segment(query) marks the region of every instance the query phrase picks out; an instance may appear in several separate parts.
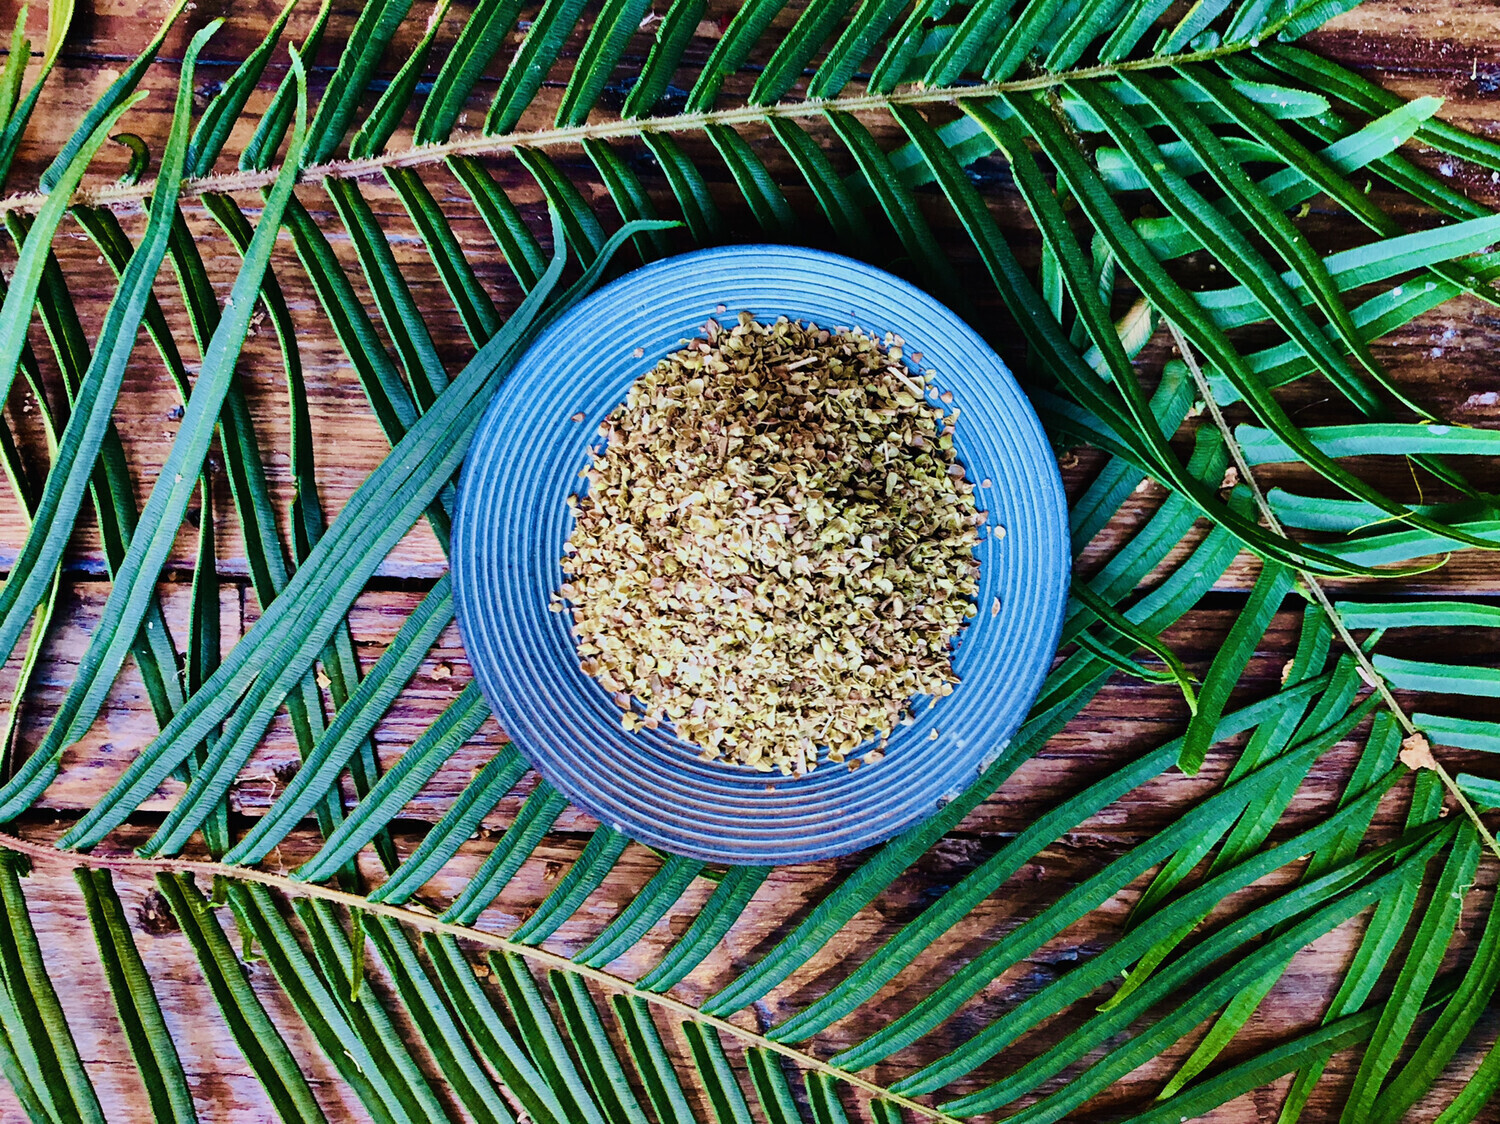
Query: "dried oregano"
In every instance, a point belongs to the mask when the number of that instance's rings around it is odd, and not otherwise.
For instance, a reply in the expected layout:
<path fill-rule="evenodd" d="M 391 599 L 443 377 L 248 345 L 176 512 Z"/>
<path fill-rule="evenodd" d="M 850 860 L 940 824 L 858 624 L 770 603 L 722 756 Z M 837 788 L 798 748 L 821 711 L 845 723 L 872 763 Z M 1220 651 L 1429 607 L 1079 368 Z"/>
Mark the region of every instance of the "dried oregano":
<path fill-rule="evenodd" d="M 732 331 L 710 320 L 705 333 L 643 375 L 600 429 L 607 445 L 593 457 L 562 566 L 567 576 L 553 607 L 571 610 L 583 669 L 614 694 L 627 729 L 669 723 L 707 758 L 799 775 L 815 767 L 821 749 L 836 763 L 873 737 L 880 742 L 862 757 L 872 763 L 915 695 L 946 696 L 956 681 L 950 661 L 952 639 L 975 609 L 980 514 L 951 442 L 959 411 L 930 400 L 926 378 L 903 366 L 902 340 L 887 335 L 884 347 L 858 330 L 831 332 L 781 319 L 765 326 L 744 313 Z"/>

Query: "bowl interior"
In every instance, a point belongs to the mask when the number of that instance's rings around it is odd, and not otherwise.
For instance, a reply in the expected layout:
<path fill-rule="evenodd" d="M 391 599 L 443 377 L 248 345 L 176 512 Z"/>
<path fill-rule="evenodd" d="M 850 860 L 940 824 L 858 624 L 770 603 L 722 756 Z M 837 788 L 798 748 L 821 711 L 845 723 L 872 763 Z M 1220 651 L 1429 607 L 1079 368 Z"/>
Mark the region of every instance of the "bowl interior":
<path fill-rule="evenodd" d="M 958 794 L 1005 749 L 1041 684 L 1057 642 L 1068 582 L 1066 505 L 1053 456 L 1037 418 L 1002 362 L 977 335 L 934 299 L 889 274 L 836 255 L 783 247 L 731 247 L 656 262 L 600 289 L 549 328 L 521 360 L 487 412 L 465 462 L 451 552 L 460 630 L 480 684 L 505 731 L 553 786 L 608 825 L 664 850 L 716 862 L 769 864 L 813 860 L 870 846 L 923 819 Z M 961 409 L 954 445 L 988 517 L 980 544 L 979 611 L 957 638 L 953 665 L 962 681 L 946 699 L 915 701 L 916 722 L 893 733 L 881 762 L 853 769 L 825 762 L 805 778 L 792 778 L 699 760 L 696 748 L 666 730 L 626 732 L 610 694 L 580 670 L 568 614 L 549 611 L 549 599 L 564 579 L 559 563 L 572 523 L 565 497 L 577 492 L 599 424 L 622 400 L 634 380 L 714 318 L 731 323 L 742 310 L 765 322 L 778 316 L 904 338 L 908 363 L 932 373 Z"/>

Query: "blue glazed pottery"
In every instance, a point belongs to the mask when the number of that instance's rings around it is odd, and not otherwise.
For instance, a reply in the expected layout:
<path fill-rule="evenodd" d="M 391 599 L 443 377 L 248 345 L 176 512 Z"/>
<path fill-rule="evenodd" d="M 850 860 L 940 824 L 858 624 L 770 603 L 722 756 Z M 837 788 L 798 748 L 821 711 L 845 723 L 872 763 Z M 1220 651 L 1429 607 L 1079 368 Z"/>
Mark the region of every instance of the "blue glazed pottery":
<path fill-rule="evenodd" d="M 665 851 L 719 863 L 778 864 L 816 860 L 865 848 L 916 824 L 958 795 L 1005 750 L 1039 690 L 1057 644 L 1070 581 L 1066 504 L 1054 457 L 1038 419 L 1007 368 L 975 332 L 935 299 L 884 271 L 833 254 L 782 246 L 737 246 L 702 251 L 652 263 L 603 287 L 550 326 L 523 357 L 487 411 L 464 465 L 451 547 L 458 622 L 477 678 L 501 725 L 543 776 L 572 801 L 616 829 Z M 931 373 L 962 411 L 953 440 L 987 521 L 980 546 L 979 610 L 957 639 L 953 666 L 962 681 L 947 698 L 915 700 L 915 723 L 897 728 L 880 762 L 851 769 L 825 762 L 806 777 L 794 778 L 699 760 L 696 748 L 663 729 L 627 732 L 610 694 L 580 670 L 568 614 L 547 607 L 563 578 L 559 562 L 573 522 L 565 497 L 578 491 L 600 423 L 622 400 L 634 380 L 715 318 L 731 324 L 742 310 L 765 322 L 780 317 L 903 337 L 908 364 Z"/>

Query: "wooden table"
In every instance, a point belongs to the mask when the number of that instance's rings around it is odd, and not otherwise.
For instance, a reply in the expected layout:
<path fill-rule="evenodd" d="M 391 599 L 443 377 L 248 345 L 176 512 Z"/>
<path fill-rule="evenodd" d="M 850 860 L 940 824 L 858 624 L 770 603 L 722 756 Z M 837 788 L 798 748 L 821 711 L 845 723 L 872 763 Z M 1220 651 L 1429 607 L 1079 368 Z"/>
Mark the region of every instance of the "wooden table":
<path fill-rule="evenodd" d="M 1050 804 L 1182 729 L 1181 699 L 1164 687 L 1117 682 L 799 974 L 748 1013 L 763 1024 L 821 992 L 823 970 L 847 954 L 869 950 Z M 1402 95 L 1438 94 L 1448 98 L 1443 117 L 1485 134 L 1500 133 L 1500 5 L 1460 0 L 1372 0 L 1311 38 L 1311 46 L 1370 74 Z M 938 949 L 954 963 L 972 954 L 981 936 L 1009 929 L 1082 877 L 1172 819 L 1222 780 L 1234 751 L 1221 745 L 1197 779 L 1167 774 L 1059 841 L 943 941 Z M 111 1119 L 143 1119 L 145 1102 L 100 977 L 67 861 L 41 863 L 26 885 L 64 1005 Z M 147 881 L 120 880 L 127 907 L 146 927 L 140 938 L 206 1121 L 261 1121 L 271 1113 L 217 1016 L 184 940 L 153 919 Z M 1453 420 L 1487 426 L 1500 422 L 1494 364 L 1500 318 L 1479 303 L 1456 300 L 1379 343 L 1378 355 L 1414 395 Z M 284 237 L 279 272 L 300 327 L 324 505 L 335 514 L 387 447 Z M 86 107 L 150 37 L 161 5 L 98 0 L 82 8 L 11 179 L 11 189 L 26 189 Z M 46 841 L 103 794 L 156 729 L 132 668 L 118 682 L 97 725 L 68 755 L 42 806 L 10 829 Z M 145 84 L 154 94 L 126 123 L 158 149 L 189 30 L 222 13 L 228 20 L 200 61 L 199 85 L 207 92 L 257 40 L 279 3 L 205 0 L 173 32 Z M 747 916 L 678 993 L 693 1002 L 790 926 L 853 864 L 850 859 L 777 870 Z M 33 746 L 67 684 L 107 591 L 99 544 L 87 529 L 78 531 L 69 560 L 60 618 L 24 719 L 23 742 Z M 372 662 L 445 563 L 429 531 L 419 526 L 393 552 L 349 619 L 363 664 Z M 134 355 L 116 414 L 141 494 L 154 480 L 177 423 L 177 401 L 154 353 L 142 342 Z M 1315 1021 L 1352 944 L 1346 927 L 1306 949 L 1234 1049 L 1249 1050 Z M 471 678 L 463 650 L 451 626 L 375 736 L 384 765 L 393 762 Z M 507 931 L 535 907 L 596 826 L 586 814 L 569 809 L 545 844 L 480 922 Z M 286 419 L 276 347 L 268 331 L 252 339 L 241 366 L 279 502 L 289 498 Z M 374 183 L 366 193 L 396 237 L 395 253 L 440 330 L 436 341 L 451 371 L 472 351 L 398 202 Z M 492 721 L 426 785 L 397 826 L 398 846 L 408 852 L 504 739 Z M 1043 983 L 1108 940 L 1130 907 L 1127 893 L 992 987 L 996 998 Z M 1255 574 L 1243 558 L 1215 592 L 1167 635 L 1192 667 L 1205 668 Z M 217 482 L 225 648 L 255 621 L 257 610 L 221 472 Z M 658 867 L 655 855 L 632 845 L 618 873 L 549 943 L 560 951 L 578 950 Z M 241 816 L 258 816 L 296 768 L 297 749 L 280 720 L 233 790 L 233 807 Z M 113 284 L 76 227 L 66 227 L 59 248 L 90 330 L 97 324 Z M 506 798 L 422 898 L 443 901 L 478 866 L 534 781 Z M 1486 595 L 1500 591 L 1500 560 L 1471 552 L 1443 570 L 1403 583 L 1406 589 Z M 1356 748 L 1351 743 L 1323 761 L 1305 784 L 1277 835 L 1289 834 L 1336 798 Z M 1298 615 L 1289 601 L 1254 659 L 1242 693 L 1245 700 L 1273 690 L 1295 639 Z M 518 297 L 478 221 L 469 217 L 458 231 L 504 312 Z M 184 534 L 160 592 L 169 623 L 180 631 L 186 618 L 193 540 Z M 293 1030 L 289 1037 L 336 1119 L 363 1117 L 313 1048 Z M 239 262 L 204 212 L 187 210 L 214 279 L 226 288 Z M 1132 498 L 1126 518 L 1079 561 L 1085 573 L 1161 500 L 1161 490 L 1149 485 Z M 1283 1085 L 1226 1105 L 1209 1118 L 1222 1124 L 1275 1120 Z M 1099 1103 L 1097 1118 L 1153 1095 L 1165 1070 L 1159 1062 L 1134 1075 Z M 823 1055 L 866 1032 L 909 1000 L 867 1006 L 860 1022 L 837 1025 L 818 1042 Z M 169 782 L 107 849 L 124 851 L 149 834 L 151 817 L 171 806 L 182 786 Z M 1460 168 L 1453 181 L 1477 200 L 1500 205 L 1500 188 L 1486 173 Z M 0 566 L 13 558 L 22 527 L 8 492 L 0 510 Z M 1102 462 L 1081 450 L 1061 457 L 1070 492 L 1077 494 Z M 684 929 L 689 918 L 673 914 L 633 954 L 643 965 Z M 301 830 L 269 857 L 271 868 L 291 868 L 310 853 L 315 835 Z M 540 197 L 514 163 L 498 164 L 532 220 L 540 216 Z M 358 268 L 322 194 L 306 192 L 353 276 Z M 262 964 L 250 976 L 274 1015 L 286 1016 L 286 1004 Z M 158 288 L 180 340 L 190 334 L 166 269 Z M 1308 391 L 1299 418 L 1342 419 L 1335 405 Z M 328 41 L 339 42 L 358 10 L 352 2 L 336 8 Z M 1479 1059 L 1472 1049 L 1460 1055 L 1438 1106 Z M 282 66 L 280 56 L 249 107 L 253 122 Z M 1474 909 L 1487 908 L 1495 866 L 1486 864 Z M 932 986 L 909 970 L 888 994 Z M 468 214 L 456 186 L 433 176 L 456 211 Z M 973 267 L 959 234 L 942 229 L 957 258 Z M 21 1118 L 8 1090 L 0 1092 L 0 1119 Z M 421 30 L 416 16 L 397 40 L 396 58 Z M 1481 1027 L 1483 1043 L 1494 1040 L 1500 1021 L 1492 1010 Z M 292 15 L 292 32 L 299 40 L 315 6 Z M 1401 811 L 1393 799 L 1377 820 L 1388 831 Z M 122 149 L 100 157 L 101 170 L 125 166 Z M 17 394 L 10 408 L 24 431 L 28 404 Z M 1333 1080 L 1353 1072 L 1343 1054 L 1329 1072 Z M 999 202 L 1014 221 L 1020 201 L 1012 194 Z M 1305 1120 L 1332 1120 L 1320 1101 Z M 1333 239 L 1349 232 L 1330 217 L 1325 225 Z M 561 162 L 581 171 L 581 154 L 563 153 Z M 614 970 L 634 977 L 641 965 L 626 961 Z M 228 149 L 235 153 L 249 129 L 242 125 Z M 688 896 L 695 904 L 709 888 L 701 881 Z M 879 1067 L 876 1079 L 894 1079 L 895 1067 Z"/>

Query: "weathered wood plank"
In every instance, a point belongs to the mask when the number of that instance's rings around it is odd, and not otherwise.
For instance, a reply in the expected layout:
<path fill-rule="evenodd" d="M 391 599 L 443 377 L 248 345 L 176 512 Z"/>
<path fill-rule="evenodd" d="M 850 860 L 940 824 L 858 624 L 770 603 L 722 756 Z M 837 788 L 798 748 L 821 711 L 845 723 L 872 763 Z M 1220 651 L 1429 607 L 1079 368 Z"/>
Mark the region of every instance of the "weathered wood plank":
<path fill-rule="evenodd" d="M 847 959 L 867 954 L 1038 812 L 1183 728 L 1181 702 L 1166 688 L 1116 682 L 1076 721 L 753 1014 L 764 1026 L 823 992 Z M 1224 778 L 1234 750 L 1219 746 L 1196 781 L 1169 772 L 1048 848 L 855 1019 L 819 1039 L 819 1053 L 834 1051 L 901 1011 L 980 947 L 1179 814 Z M 1313 46 L 1370 74 L 1406 96 L 1445 95 L 1444 117 L 1491 136 L 1500 130 L 1494 99 L 1500 56 L 1489 11 L 1457 0 L 1371 0 L 1311 39 Z M 68 863 L 46 863 L 25 883 L 46 947 L 70 1018 L 112 1118 L 139 1119 L 144 1101 L 92 960 Z M 285 238 L 276 264 L 298 324 L 319 455 L 321 495 L 333 516 L 387 448 Z M 1478 302 L 1453 302 L 1382 341 L 1378 356 L 1411 393 L 1454 421 L 1493 426 L 1500 416 L 1490 364 L 1500 319 Z M 140 936 L 205 1120 L 263 1121 L 270 1110 L 212 1011 L 180 933 Z M 81 15 L 10 182 L 24 190 L 87 106 L 151 35 L 159 13 L 122 0 L 96 0 Z M 95 728 L 68 757 L 45 805 L 64 819 L 96 801 L 155 731 L 137 676 L 128 668 Z M 678 991 L 698 1001 L 783 933 L 854 860 L 777 870 L 725 944 Z M 230 5 L 210 0 L 172 33 L 146 84 L 155 91 L 129 126 L 159 146 L 182 50 L 190 31 L 219 13 L 229 17 L 201 64 L 199 87 L 224 79 L 280 5 L 273 0 Z M 67 684 L 106 593 L 97 538 L 85 527 L 74 540 L 67 599 L 25 719 L 23 745 L 34 745 Z M 1349 925 L 1304 951 L 1236 1047 L 1236 1058 L 1314 1022 L 1359 929 Z M 1002 978 L 920 1058 L 960 1042 L 978 1020 L 1100 949 L 1123 922 L 1138 885 Z M 380 571 L 387 585 L 362 597 L 350 619 L 363 663 L 374 660 L 444 560 L 429 533 L 418 526 Z M 177 403 L 144 339 L 134 357 L 116 414 L 142 498 L 166 455 Z M 408 746 L 471 677 L 455 630 L 450 628 L 375 736 L 386 765 Z M 387 189 L 371 183 L 367 195 L 395 241 L 400 266 L 437 329 L 436 343 L 452 371 L 472 353 L 422 247 Z M 290 498 L 284 394 L 275 340 L 263 329 L 250 343 L 241 366 L 282 516 Z M 505 932 L 529 915 L 581 848 L 593 820 L 572 810 L 480 923 Z M 406 854 L 504 739 L 490 722 L 413 801 L 396 833 Z M 575 952 L 597 933 L 658 866 L 650 852 L 631 846 L 615 878 L 548 945 Z M 257 816 L 284 783 L 298 760 L 289 730 L 278 720 L 232 795 L 237 813 Z M 223 560 L 226 646 L 256 619 L 255 597 L 235 582 L 247 572 L 223 477 L 216 481 Z M 443 176 L 432 181 L 485 282 L 504 310 L 516 294 L 482 227 Z M 91 332 L 113 288 L 91 245 L 72 227 L 58 249 Z M 444 902 L 472 875 L 534 781 L 527 777 L 421 898 Z M 1315 767 L 1278 835 L 1310 822 L 1336 798 L 1359 746 L 1342 744 Z M 1496 556 L 1468 552 L 1437 573 L 1378 590 L 1492 593 L 1500 576 Z M 1167 638 L 1200 673 L 1228 628 L 1237 601 L 1228 597 L 1193 612 Z M 1290 602 L 1257 654 L 1242 693 L 1247 701 L 1273 690 L 1296 635 Z M 709 890 L 700 879 L 673 913 L 614 970 L 634 978 L 684 929 Z M 1131 1077 L 1089 1109 L 1089 1120 L 1150 1099 L 1181 1049 Z M 288 1032 L 332 1119 L 363 1119 L 308 1041 Z M 161 592 L 170 622 L 182 636 L 193 536 L 183 533 Z M 238 262 L 202 210 L 189 206 L 189 217 L 222 296 Z M 1087 573 L 1154 508 L 1162 492 L 1148 485 L 1080 563 Z M 1210 1115 L 1219 1124 L 1275 1120 L 1284 1081 Z M 1299 420 L 1329 424 L 1353 417 L 1312 382 L 1291 392 Z M 540 235 L 546 226 L 539 195 L 513 160 L 500 160 L 498 173 Z M 1036 254 L 1015 193 L 993 176 L 993 205 L 1028 254 Z M 1306 228 L 1322 245 L 1350 245 L 1358 231 L 1327 208 L 1314 207 Z M 1336 1092 L 1352 1076 L 1354 1058 L 1338 1057 L 1306 1119 L 1333 1119 Z M 303 189 L 361 294 L 365 291 L 348 244 L 316 189 Z M 976 292 L 988 285 L 950 220 L 934 207 L 939 232 Z M 1431 1120 L 1479 1060 L 1471 1047 L 1413 1119 Z M 1450 178 L 1475 199 L 1494 204 L 1500 191 L 1489 175 L 1459 166 Z M 8 565 L 22 534 L 9 494 L 0 503 L 0 566 Z M 316 840 L 299 831 L 272 855 L 272 866 L 291 868 L 311 854 Z M 1383 463 L 1370 477 L 1399 496 L 1416 499 L 1405 465 Z M 264 966 L 251 966 L 251 980 L 283 1026 L 294 1026 Z M 157 289 L 178 339 L 190 338 L 171 277 L 165 273 Z M 1065 457 L 1064 477 L 1075 495 L 1099 468 L 1098 456 Z M 523 126 L 546 124 L 566 74 L 564 64 Z M 1422 637 L 1427 655 L 1461 642 L 1474 659 L 1496 660 L 1471 637 Z M 1464 917 L 1472 935 L 1493 890 L 1490 866 Z M 119 888 L 134 919 L 150 883 L 122 876 Z M 1255 567 L 1243 559 L 1222 585 L 1227 592 L 1247 589 Z M 358 6 L 335 10 L 328 41 L 347 36 Z M 131 826 L 106 844 L 122 852 L 142 842 L 150 828 Z M 37 429 L 18 398 L 10 415 L 37 451 Z M 251 118 L 262 109 L 282 68 L 277 61 L 251 103 Z M 1380 833 L 1394 829 L 1402 810 L 1393 798 L 1376 817 Z M 716 191 L 727 204 L 733 193 L 717 160 L 707 160 Z M 59 829 L 31 818 L 22 825 L 30 838 L 51 839 Z M 124 153 L 101 156 L 99 176 L 118 173 Z M 1065 1019 L 1026 1044 L 1036 1051 L 1069 1024 Z M 397 40 L 397 58 L 421 30 L 415 18 Z M 298 39 L 313 16 L 311 5 L 291 18 Z M 166 787 L 147 809 L 162 812 L 177 794 Z M 608 224 L 614 213 L 596 187 L 591 197 Z M 1490 1016 L 1475 1041 L 1492 1041 L 1498 1025 Z M 643 168 L 648 185 L 664 199 L 660 177 Z M 235 152 L 253 125 L 246 121 L 229 145 Z M 0 1090 L 6 1120 L 20 1108 Z M 731 207 L 744 238 L 759 236 Z M 325 51 L 314 86 L 330 73 Z M 733 8 L 716 1 L 712 19 Z"/>

